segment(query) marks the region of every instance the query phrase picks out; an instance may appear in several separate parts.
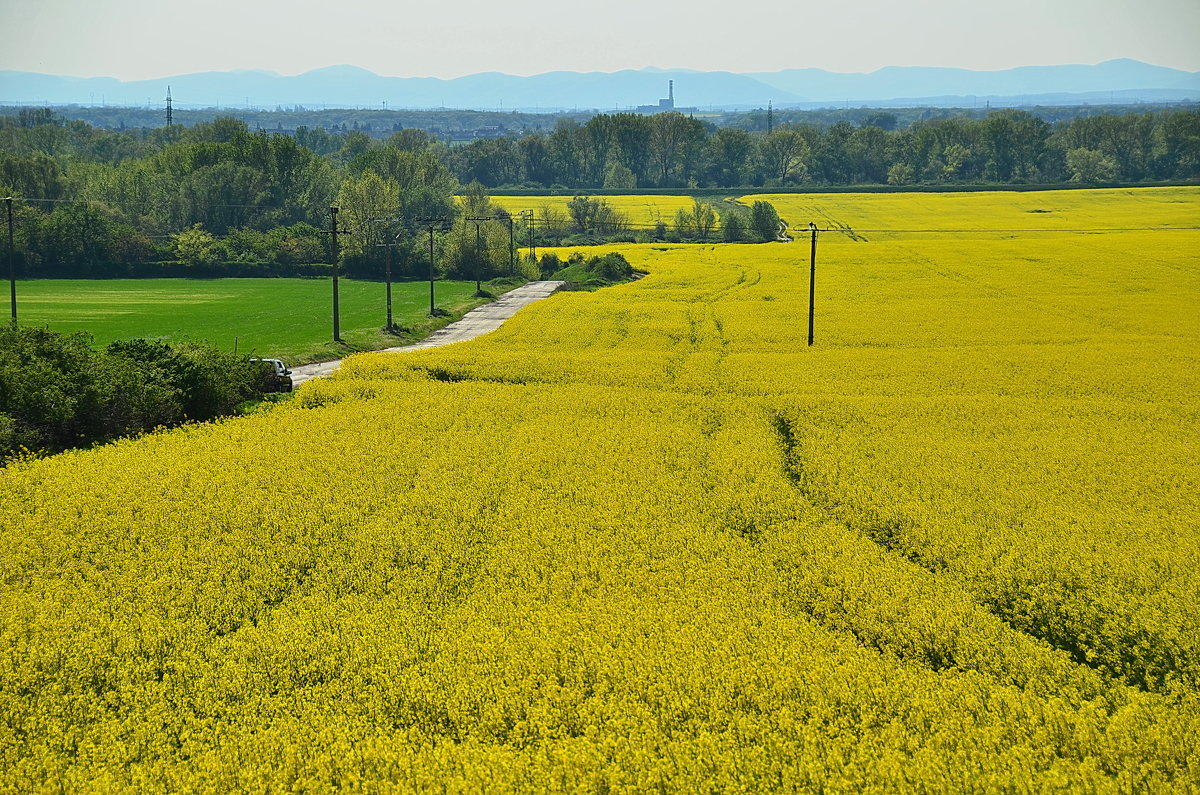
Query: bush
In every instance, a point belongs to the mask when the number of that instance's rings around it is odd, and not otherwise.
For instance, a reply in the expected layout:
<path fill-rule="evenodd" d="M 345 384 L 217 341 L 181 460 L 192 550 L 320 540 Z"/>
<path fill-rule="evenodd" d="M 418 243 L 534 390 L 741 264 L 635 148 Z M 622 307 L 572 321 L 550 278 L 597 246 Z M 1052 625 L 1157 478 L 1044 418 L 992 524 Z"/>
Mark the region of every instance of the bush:
<path fill-rule="evenodd" d="M 722 219 L 722 230 L 724 238 L 726 242 L 741 242 L 745 239 L 746 233 L 745 223 L 740 213 L 732 211 L 726 211 Z"/>
<path fill-rule="evenodd" d="M 762 242 L 775 241 L 778 237 L 780 226 L 780 219 L 773 205 L 764 201 L 755 201 L 751 208 L 751 219 L 750 228 L 755 238 Z"/>
<path fill-rule="evenodd" d="M 115 342 L 99 352 L 92 349 L 90 336 L 84 333 L 60 334 L 43 328 L 0 328 L 0 459 L 25 448 L 46 453 L 101 442 L 191 420 L 207 420 L 234 412 L 239 403 L 262 394 L 257 384 L 258 365 L 202 344 L 173 345 L 142 339 Z"/>
<path fill-rule="evenodd" d="M 227 258 L 228 253 L 221 242 L 215 236 L 203 229 L 201 224 L 198 223 L 172 236 L 175 252 L 179 260 L 189 266 L 195 266 L 212 265 Z"/>
<path fill-rule="evenodd" d="M 624 256 L 617 252 L 613 252 L 601 257 L 594 257 L 587 263 L 587 270 L 599 278 L 609 282 L 621 281 L 629 278 L 632 274 L 632 268 Z"/>
<path fill-rule="evenodd" d="M 581 252 L 573 252 L 564 265 L 552 274 L 553 278 L 565 281 L 578 286 L 599 287 L 629 279 L 632 275 L 633 269 L 622 254 L 614 252 L 601 256 L 593 256 L 587 259 Z M 547 258 L 543 257 L 543 268 Z M 554 256 L 548 253 L 547 257 Z M 556 256 L 553 261 L 558 261 Z"/>
<path fill-rule="evenodd" d="M 559 271 L 563 266 L 561 261 L 555 253 L 551 252 L 543 255 L 540 260 L 539 269 L 543 278 L 549 278 Z"/>

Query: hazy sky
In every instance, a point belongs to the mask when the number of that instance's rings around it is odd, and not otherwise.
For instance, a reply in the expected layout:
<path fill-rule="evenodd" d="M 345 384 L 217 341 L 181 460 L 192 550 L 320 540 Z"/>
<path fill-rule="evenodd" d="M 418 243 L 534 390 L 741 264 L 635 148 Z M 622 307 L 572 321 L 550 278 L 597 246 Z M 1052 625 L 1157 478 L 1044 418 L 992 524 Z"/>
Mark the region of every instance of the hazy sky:
<path fill-rule="evenodd" d="M 650 66 L 747 72 L 813 67 L 842 72 L 865 72 L 889 65 L 948 66 L 987 70 L 1026 65 L 1089 63 L 1124 57 L 1192 71 L 1200 70 L 1200 0 L 843 0 L 821 4 L 799 0 L 746 0 L 718 3 L 642 0 L 498 2 L 494 0 L 413 3 L 379 0 L 188 0 L 0 0 L 0 68 L 68 75 L 147 79 L 209 70 L 266 69 L 289 75 L 334 64 L 353 64 L 383 75 L 453 77 L 490 70 L 525 75 L 557 70 L 609 71 Z"/>

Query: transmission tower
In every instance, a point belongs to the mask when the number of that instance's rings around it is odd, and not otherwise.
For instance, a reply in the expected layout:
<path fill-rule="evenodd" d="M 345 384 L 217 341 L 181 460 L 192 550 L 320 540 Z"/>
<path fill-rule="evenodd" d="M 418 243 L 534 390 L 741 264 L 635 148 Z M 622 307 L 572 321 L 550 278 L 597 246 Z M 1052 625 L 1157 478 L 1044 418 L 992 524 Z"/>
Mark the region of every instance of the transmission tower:
<path fill-rule="evenodd" d="M 173 124 L 173 112 L 171 91 L 168 85 L 167 91 L 167 95 L 165 100 L 166 104 L 166 125 L 169 129 Z"/>

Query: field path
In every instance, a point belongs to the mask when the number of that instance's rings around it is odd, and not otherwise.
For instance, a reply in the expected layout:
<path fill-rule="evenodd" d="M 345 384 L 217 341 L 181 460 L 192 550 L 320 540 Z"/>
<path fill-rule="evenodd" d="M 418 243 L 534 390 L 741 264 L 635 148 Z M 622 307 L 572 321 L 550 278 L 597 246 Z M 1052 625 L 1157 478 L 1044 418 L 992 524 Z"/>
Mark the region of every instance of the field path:
<path fill-rule="evenodd" d="M 534 281 L 503 294 L 494 301 L 472 310 L 459 320 L 440 329 L 421 342 L 408 345 L 384 349 L 377 352 L 402 352 L 434 347 L 472 339 L 495 330 L 520 309 L 531 303 L 548 297 L 564 285 L 563 281 Z M 313 378 L 330 375 L 340 367 L 342 359 L 291 367 L 294 386 Z"/>

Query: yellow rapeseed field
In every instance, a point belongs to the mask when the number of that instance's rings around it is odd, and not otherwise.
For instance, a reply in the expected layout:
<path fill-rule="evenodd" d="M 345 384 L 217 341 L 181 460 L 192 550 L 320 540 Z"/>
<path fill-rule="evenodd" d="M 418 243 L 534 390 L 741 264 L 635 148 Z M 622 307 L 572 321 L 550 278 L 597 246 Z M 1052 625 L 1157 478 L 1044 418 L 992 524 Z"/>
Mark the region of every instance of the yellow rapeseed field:
<path fill-rule="evenodd" d="M 293 791 L 1200 792 L 1200 312 L 1200 189 L 1132 191 L 770 197 L 797 233 L 795 244 L 615 246 L 649 276 L 628 286 L 552 296 L 478 341 L 406 354 L 358 354 L 335 377 L 306 384 L 291 403 L 248 417 L 13 465 L 0 472 L 0 792 Z M 818 239 L 816 346 L 807 347 L 809 219 L 831 229 Z"/>
<path fill-rule="evenodd" d="M 672 226 L 678 210 L 691 211 L 695 201 L 689 196 L 655 195 L 606 195 L 593 197 L 602 200 L 615 210 L 622 214 L 627 222 L 637 228 L 651 227 L 660 221 L 668 227 Z M 550 208 L 562 219 L 569 220 L 567 205 L 573 196 L 494 196 L 491 202 L 514 214 L 530 210 L 535 212 L 535 221 L 542 225 L 546 220 L 545 209 Z M 579 193 L 586 194 L 586 190 Z"/>

